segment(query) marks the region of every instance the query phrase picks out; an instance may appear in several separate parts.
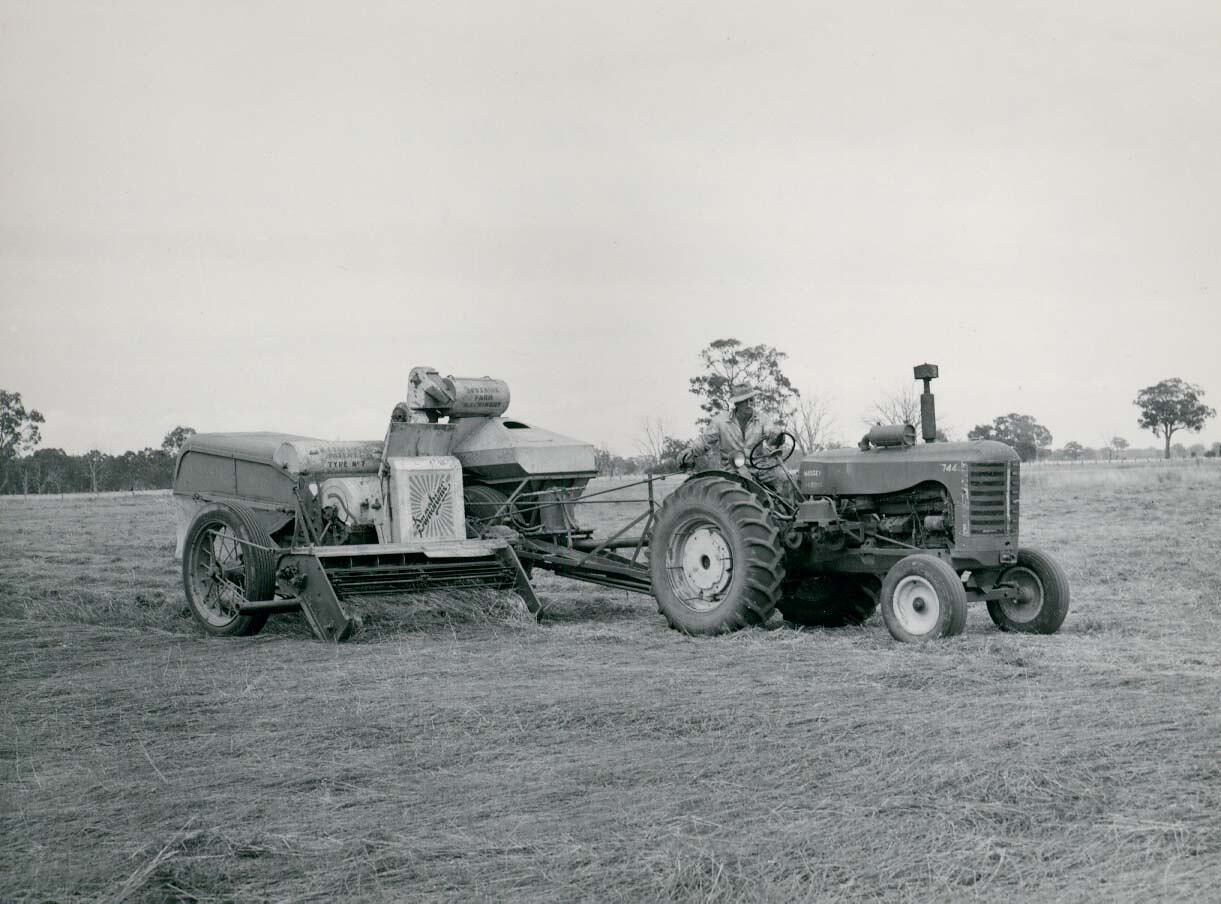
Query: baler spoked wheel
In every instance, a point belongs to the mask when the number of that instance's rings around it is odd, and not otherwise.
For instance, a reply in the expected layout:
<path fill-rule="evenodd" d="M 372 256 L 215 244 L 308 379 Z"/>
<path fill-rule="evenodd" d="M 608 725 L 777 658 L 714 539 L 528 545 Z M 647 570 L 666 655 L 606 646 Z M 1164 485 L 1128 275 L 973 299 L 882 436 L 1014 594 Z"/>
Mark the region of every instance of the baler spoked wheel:
<path fill-rule="evenodd" d="M 693 635 L 722 634 L 767 621 L 778 602 L 785 563 L 777 530 L 759 499 L 737 483 L 717 476 L 687 481 L 667 498 L 654 525 L 650 542 L 650 571 L 652 588 L 660 610 L 672 628 Z"/>
<path fill-rule="evenodd" d="M 877 580 L 871 575 L 828 575 L 819 578 L 788 582 L 784 585 L 782 597 L 777 606 L 787 622 L 801 626 L 834 628 L 863 625 L 878 607 Z"/>
<path fill-rule="evenodd" d="M 879 593 L 879 603 L 886 626 L 895 639 L 905 642 L 923 642 L 959 634 L 965 629 L 967 614 L 967 601 L 965 589 L 960 578 L 950 565 L 943 560 L 929 554 L 914 554 L 899 560 L 887 573 Z"/>
<path fill-rule="evenodd" d="M 193 617 L 207 633 L 217 636 L 248 636 L 258 633 L 266 623 L 267 614 L 244 615 L 240 611 L 240 603 L 274 599 L 276 585 L 274 544 L 251 509 L 238 504 L 214 504 L 205 507 L 197 514 L 186 535 L 183 557 L 183 577 L 185 594 Z"/>
<path fill-rule="evenodd" d="M 1017 563 L 1001 573 L 997 583 L 1013 585 L 1018 588 L 1021 598 L 1015 601 L 988 601 L 987 606 L 990 617 L 1001 630 L 1026 633 L 1052 634 L 1058 630 L 1066 617 L 1070 601 L 1069 580 L 1060 564 L 1048 554 L 1034 547 L 1026 547 L 1019 550 Z"/>

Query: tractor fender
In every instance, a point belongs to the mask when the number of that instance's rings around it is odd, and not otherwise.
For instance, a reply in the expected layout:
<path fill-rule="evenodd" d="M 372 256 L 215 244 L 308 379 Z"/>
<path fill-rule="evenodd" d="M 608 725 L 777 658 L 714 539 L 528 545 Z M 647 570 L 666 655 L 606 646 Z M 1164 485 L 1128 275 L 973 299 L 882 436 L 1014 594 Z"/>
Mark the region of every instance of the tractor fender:
<path fill-rule="evenodd" d="M 745 489 L 766 501 L 768 497 L 767 492 L 763 486 L 756 481 L 744 476 L 737 472 L 719 469 L 706 469 L 695 473 L 688 477 L 688 482 L 705 478 L 720 478 L 732 481 L 740 485 Z"/>

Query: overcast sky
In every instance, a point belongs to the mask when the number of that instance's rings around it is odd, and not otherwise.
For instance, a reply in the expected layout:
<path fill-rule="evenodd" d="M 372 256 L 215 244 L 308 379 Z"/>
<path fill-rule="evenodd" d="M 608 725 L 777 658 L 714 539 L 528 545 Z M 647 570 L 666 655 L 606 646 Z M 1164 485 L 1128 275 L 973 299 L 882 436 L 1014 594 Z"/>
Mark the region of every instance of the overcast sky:
<path fill-rule="evenodd" d="M 44 444 L 75 452 L 156 446 L 176 423 L 207 430 L 280 430 L 332 438 L 379 438 L 413 364 L 507 380 L 516 417 L 631 454 L 646 415 L 688 437 L 699 408 L 687 389 L 701 347 L 721 336 L 780 347 L 795 385 L 830 402 L 845 441 L 856 440 L 871 401 L 910 381 L 912 364 L 939 363 L 938 413 L 957 435 L 1010 410 L 1034 415 L 1062 443 L 1101 444 L 1117 433 L 1142 446 L 1158 442 L 1136 427 L 1136 390 L 1172 375 L 1199 383 L 1221 409 L 1221 3 L 1024 2 L 796 3 L 628 2 L 69 2 L 0 0 L 0 384 L 46 414 Z M 1175 436 L 1187 443 L 1221 440 L 1218 420 L 1201 433 Z"/>

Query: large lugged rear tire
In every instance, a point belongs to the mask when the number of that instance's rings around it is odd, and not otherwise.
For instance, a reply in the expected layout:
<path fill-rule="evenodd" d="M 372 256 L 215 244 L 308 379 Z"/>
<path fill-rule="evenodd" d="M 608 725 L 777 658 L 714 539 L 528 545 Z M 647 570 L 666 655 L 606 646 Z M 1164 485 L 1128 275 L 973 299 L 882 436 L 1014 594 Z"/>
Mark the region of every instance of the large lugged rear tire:
<path fill-rule="evenodd" d="M 961 633 L 965 627 L 967 615 L 967 601 L 965 589 L 959 576 L 947 562 L 929 554 L 914 554 L 901 559 L 887 573 L 881 589 L 879 602 L 885 624 L 894 638 L 903 642 L 924 642 Z"/>
<path fill-rule="evenodd" d="M 1060 628 L 1068 612 L 1070 601 L 1069 580 L 1059 562 L 1041 550 L 1031 546 L 1019 549 L 1017 563 L 1001 573 L 997 582 L 1016 585 L 1021 593 L 1022 599 L 1015 601 L 989 601 L 987 606 L 990 617 L 1001 630 L 1028 633 L 1051 634 Z"/>
<path fill-rule="evenodd" d="M 273 600 L 276 587 L 276 554 L 271 550 L 275 545 L 252 511 L 243 505 L 212 503 L 198 512 L 186 535 L 183 554 L 183 575 L 184 589 L 192 616 L 207 633 L 217 636 L 248 636 L 258 633 L 266 623 L 267 615 L 242 615 L 238 609 L 241 601 Z"/>
<path fill-rule="evenodd" d="M 650 540 L 650 569 L 653 592 L 671 627 L 688 634 L 703 635 L 726 633 L 766 622 L 778 602 L 785 564 L 779 535 L 766 510 L 757 497 L 735 482 L 715 476 L 687 481 L 667 498 L 655 523 Z"/>
<path fill-rule="evenodd" d="M 783 596 L 777 605 L 787 622 L 803 626 L 832 628 L 863 625 L 878 607 L 878 581 L 873 575 L 832 574 L 798 580 L 788 580 L 783 586 Z"/>

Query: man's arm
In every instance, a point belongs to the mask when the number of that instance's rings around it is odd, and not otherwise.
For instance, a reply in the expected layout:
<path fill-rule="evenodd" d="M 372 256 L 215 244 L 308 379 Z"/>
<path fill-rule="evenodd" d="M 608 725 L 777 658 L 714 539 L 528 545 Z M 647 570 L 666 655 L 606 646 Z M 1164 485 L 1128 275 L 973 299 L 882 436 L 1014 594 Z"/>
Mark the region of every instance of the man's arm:
<path fill-rule="evenodd" d="M 708 449 L 720 443 L 720 429 L 715 420 L 711 420 L 704 428 L 700 435 L 693 440 L 687 450 L 696 458 L 706 453 Z"/>
<path fill-rule="evenodd" d="M 689 445 L 679 458 L 679 468 L 685 470 L 690 467 L 713 446 L 720 444 L 720 430 L 715 421 L 710 421 L 703 430 Z"/>

